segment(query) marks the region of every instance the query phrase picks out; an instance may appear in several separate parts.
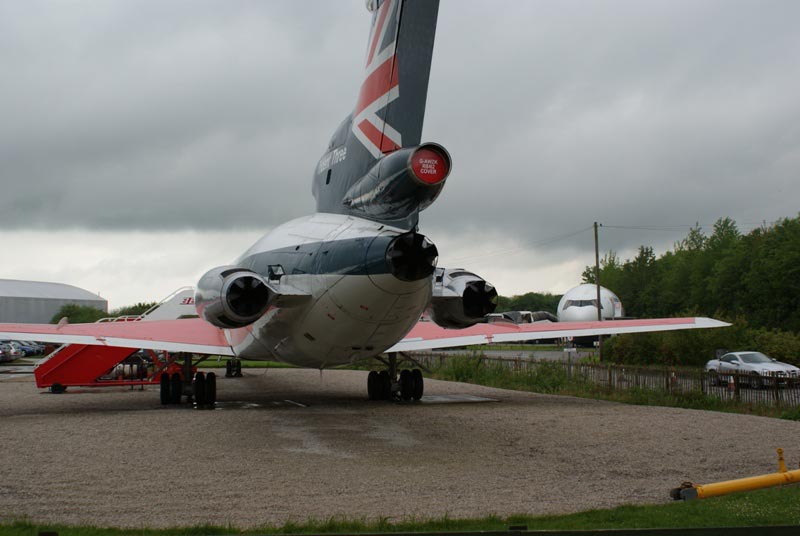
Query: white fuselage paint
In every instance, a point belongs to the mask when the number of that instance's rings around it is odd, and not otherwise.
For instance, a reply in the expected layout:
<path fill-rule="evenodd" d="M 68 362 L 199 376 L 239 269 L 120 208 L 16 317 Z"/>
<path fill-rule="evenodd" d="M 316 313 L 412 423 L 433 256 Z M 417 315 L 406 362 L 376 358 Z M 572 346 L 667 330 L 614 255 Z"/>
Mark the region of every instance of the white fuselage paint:
<path fill-rule="evenodd" d="M 299 366 L 320 368 L 342 364 L 381 353 L 401 340 L 417 322 L 431 299 L 431 277 L 412 282 L 401 281 L 390 273 L 347 275 L 340 273 L 285 273 L 276 287 L 308 294 L 309 298 L 288 306 L 279 305 L 270 308 L 259 320 L 244 328 L 225 331 L 237 357 L 249 359 L 275 359 Z M 266 277 L 271 252 L 316 244 L 320 244 L 317 255 L 325 255 L 324 251 L 333 251 L 339 242 L 357 239 L 370 240 L 383 235 L 397 236 L 405 231 L 375 222 L 350 216 L 320 213 L 294 220 L 278 227 L 257 241 L 235 264 L 239 264 L 257 254 L 262 261 L 252 268 Z M 364 265 L 364 259 L 353 258 L 353 266 Z"/>

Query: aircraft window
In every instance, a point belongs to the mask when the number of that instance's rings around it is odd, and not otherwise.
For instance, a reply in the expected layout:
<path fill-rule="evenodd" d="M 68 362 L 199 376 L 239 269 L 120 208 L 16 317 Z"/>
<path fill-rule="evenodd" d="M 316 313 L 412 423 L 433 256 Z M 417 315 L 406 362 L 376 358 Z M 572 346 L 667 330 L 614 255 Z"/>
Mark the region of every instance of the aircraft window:
<path fill-rule="evenodd" d="M 597 300 L 569 300 L 565 303 L 564 310 L 565 310 L 572 306 L 581 307 L 592 306 L 597 307 Z"/>
<path fill-rule="evenodd" d="M 325 184 L 327 185 L 330 184 L 332 169 L 329 168 L 327 172 L 326 180 Z"/>

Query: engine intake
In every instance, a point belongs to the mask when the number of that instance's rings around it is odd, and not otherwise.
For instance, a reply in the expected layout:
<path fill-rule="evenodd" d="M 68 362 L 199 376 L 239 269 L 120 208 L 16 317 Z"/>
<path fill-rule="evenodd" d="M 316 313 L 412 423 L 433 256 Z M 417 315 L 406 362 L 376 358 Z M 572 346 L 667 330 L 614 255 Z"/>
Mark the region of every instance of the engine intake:
<path fill-rule="evenodd" d="M 269 306 L 275 295 L 261 275 L 250 270 L 231 266 L 225 266 L 212 269 L 202 276 L 197 285 L 195 296 L 195 302 L 198 315 L 211 324 L 221 328 L 240 328 L 249 325 L 262 316 Z"/>
<path fill-rule="evenodd" d="M 433 298 L 429 311 L 430 318 L 442 327 L 454 329 L 462 329 L 484 321 L 486 315 L 495 311 L 497 304 L 497 291 L 492 285 L 473 273 L 458 269 L 439 269 L 434 280 Z"/>

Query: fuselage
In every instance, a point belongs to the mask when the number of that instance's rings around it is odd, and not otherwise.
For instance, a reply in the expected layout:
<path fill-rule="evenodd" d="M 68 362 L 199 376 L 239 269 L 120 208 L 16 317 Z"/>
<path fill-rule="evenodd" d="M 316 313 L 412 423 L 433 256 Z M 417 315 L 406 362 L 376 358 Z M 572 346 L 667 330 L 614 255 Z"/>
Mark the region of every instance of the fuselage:
<path fill-rule="evenodd" d="M 414 281 L 401 280 L 386 269 L 387 246 L 393 239 L 407 231 L 369 220 L 338 214 L 317 213 L 279 226 L 261 238 L 236 261 L 234 265 L 252 270 L 261 275 L 279 290 L 280 296 L 259 320 L 244 328 L 227 330 L 227 336 L 238 357 L 249 359 L 272 359 L 307 367 L 324 367 L 346 363 L 383 352 L 404 337 L 417 322 L 431 298 L 432 278 L 427 277 Z"/>

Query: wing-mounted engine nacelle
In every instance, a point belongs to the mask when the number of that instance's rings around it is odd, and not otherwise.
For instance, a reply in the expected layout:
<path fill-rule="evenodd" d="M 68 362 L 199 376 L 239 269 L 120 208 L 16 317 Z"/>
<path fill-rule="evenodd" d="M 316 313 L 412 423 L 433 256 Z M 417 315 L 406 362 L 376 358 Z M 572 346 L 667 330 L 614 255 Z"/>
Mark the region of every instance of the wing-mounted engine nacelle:
<path fill-rule="evenodd" d="M 451 167 L 451 159 L 449 153 L 440 145 L 433 143 L 427 143 L 419 146 L 401 149 L 384 156 L 377 162 L 369 172 L 352 186 L 343 199 L 343 204 L 355 214 L 384 221 L 393 220 L 404 220 L 416 212 L 427 208 L 439 195 L 449 174 Z"/>
<path fill-rule="evenodd" d="M 486 315 L 494 312 L 497 305 L 497 291 L 492 285 L 473 273 L 460 269 L 446 269 L 438 268 L 434 279 L 433 296 L 429 312 L 431 319 L 437 324 L 445 328 L 462 329 L 484 321 Z"/>
<path fill-rule="evenodd" d="M 249 325 L 262 316 L 276 296 L 262 276 L 250 270 L 233 266 L 222 266 L 210 270 L 202 276 L 197 285 L 195 295 L 195 304 L 199 316 L 213 325 L 222 328 L 240 328 Z"/>

